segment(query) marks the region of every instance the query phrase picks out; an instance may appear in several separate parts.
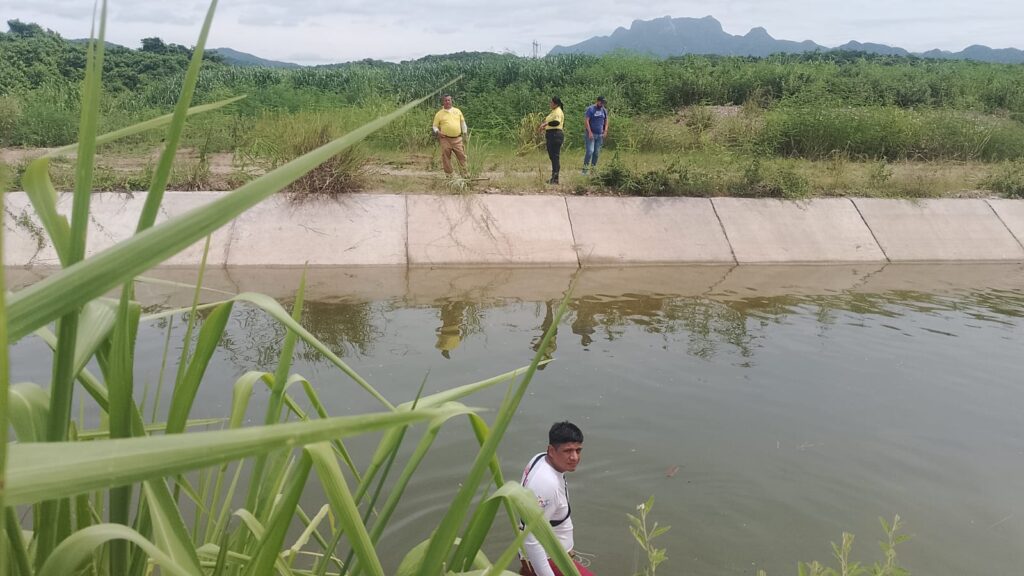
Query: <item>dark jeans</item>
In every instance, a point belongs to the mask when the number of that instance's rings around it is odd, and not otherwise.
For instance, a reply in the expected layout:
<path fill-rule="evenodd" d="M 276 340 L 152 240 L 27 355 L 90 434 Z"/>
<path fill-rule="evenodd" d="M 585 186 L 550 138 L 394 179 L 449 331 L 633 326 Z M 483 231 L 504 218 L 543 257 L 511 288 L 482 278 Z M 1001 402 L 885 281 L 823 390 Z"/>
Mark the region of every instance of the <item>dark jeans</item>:
<path fill-rule="evenodd" d="M 564 134 L 563 130 L 546 130 L 546 148 L 551 162 L 552 170 L 552 177 L 556 178 L 560 170 L 560 150 L 564 141 Z"/>

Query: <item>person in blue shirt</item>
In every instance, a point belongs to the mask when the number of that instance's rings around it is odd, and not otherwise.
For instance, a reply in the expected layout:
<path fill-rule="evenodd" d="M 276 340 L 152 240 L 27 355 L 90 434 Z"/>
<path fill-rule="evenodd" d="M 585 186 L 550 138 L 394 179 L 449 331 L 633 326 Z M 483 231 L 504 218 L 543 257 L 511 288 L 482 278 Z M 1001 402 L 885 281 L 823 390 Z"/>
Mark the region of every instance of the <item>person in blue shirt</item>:
<path fill-rule="evenodd" d="M 596 167 L 599 155 L 604 139 L 607 135 L 609 122 L 609 112 L 606 106 L 606 100 L 604 96 L 598 96 L 594 104 L 588 107 L 585 112 L 584 124 L 586 132 L 585 145 L 585 157 L 582 172 L 585 176 L 591 167 Z"/>

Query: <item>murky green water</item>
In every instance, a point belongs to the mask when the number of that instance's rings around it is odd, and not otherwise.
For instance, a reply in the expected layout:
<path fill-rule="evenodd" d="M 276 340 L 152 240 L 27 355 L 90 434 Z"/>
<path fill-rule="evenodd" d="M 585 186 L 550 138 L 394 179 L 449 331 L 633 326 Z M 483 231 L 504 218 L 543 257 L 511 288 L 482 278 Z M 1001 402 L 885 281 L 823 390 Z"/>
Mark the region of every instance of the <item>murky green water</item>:
<path fill-rule="evenodd" d="M 657 497 L 653 518 L 673 528 L 661 541 L 669 556 L 660 573 L 698 575 L 795 574 L 796 560 L 828 559 L 843 530 L 857 534 L 854 557 L 866 562 L 878 561 L 879 517 L 900 514 L 912 539 L 900 547 L 899 557 L 915 575 L 1020 574 L 1024 528 L 1024 271 L 1021 266 L 873 267 L 820 268 L 682 268 L 588 271 L 582 276 L 568 317 L 558 328 L 556 361 L 538 374 L 500 452 L 507 476 L 515 478 L 531 455 L 543 449 L 547 427 L 558 418 L 578 422 L 586 436 L 583 463 L 570 477 L 578 549 L 594 555 L 592 569 L 605 576 L 631 573 L 636 552 L 624 516 L 650 495 Z M 561 270 L 371 271 L 313 271 L 304 323 L 395 403 L 412 398 L 425 376 L 429 392 L 473 381 L 528 363 L 571 272 Z M 444 431 L 382 543 L 386 567 L 395 568 L 403 552 L 425 537 L 440 518 L 472 459 L 468 425 L 457 421 Z M 259 312 L 238 307 L 193 416 L 225 416 L 234 379 L 249 368 L 272 369 L 282 333 Z M 377 409 L 372 399 L 304 348 L 294 370 L 313 380 L 333 415 Z M 224 289 L 258 289 L 284 297 L 298 283 L 295 271 L 232 271 L 210 281 Z M 39 342 L 26 339 L 13 350 L 15 380 L 47 381 L 49 355 Z M 140 356 L 155 358 L 136 379 L 154 389 L 165 335 L 163 323 L 142 334 Z M 156 288 L 147 297 L 157 305 L 182 304 L 188 297 Z M 497 407 L 504 390 L 494 390 L 471 399 L 474 406 Z M 320 507 L 313 489 L 304 502 L 307 510 Z M 495 545 L 509 541 L 506 527 L 500 524 Z M 173 348 L 180 347 L 181 321 L 176 322 Z M 372 446 L 357 442 L 354 450 L 365 457 Z"/>

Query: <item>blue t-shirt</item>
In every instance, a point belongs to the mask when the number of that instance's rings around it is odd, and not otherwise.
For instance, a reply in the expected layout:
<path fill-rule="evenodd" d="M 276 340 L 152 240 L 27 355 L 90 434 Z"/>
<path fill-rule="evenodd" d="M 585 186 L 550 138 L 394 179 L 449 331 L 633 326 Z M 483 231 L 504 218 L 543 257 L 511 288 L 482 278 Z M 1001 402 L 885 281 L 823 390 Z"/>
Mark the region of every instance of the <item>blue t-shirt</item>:
<path fill-rule="evenodd" d="M 599 108 L 595 105 L 591 105 L 586 109 L 585 116 L 590 127 L 591 132 L 596 135 L 600 135 L 603 134 L 608 114 L 607 106 Z"/>

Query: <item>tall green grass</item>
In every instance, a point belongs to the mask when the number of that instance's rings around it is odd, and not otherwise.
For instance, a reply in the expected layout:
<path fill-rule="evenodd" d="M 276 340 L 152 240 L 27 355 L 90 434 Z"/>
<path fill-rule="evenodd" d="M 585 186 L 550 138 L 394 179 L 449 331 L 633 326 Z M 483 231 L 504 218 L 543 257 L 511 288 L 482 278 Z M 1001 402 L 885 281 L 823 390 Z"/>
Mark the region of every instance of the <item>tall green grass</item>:
<path fill-rule="evenodd" d="M 775 154 L 818 159 L 839 153 L 861 158 L 898 160 L 909 159 L 921 160 L 994 161 L 1024 158 L 1024 125 L 1014 120 L 974 113 L 943 110 L 927 110 L 913 111 L 895 107 L 872 107 L 836 108 L 799 106 L 781 108 L 767 112 L 765 125 L 756 138 L 756 143 L 762 150 Z"/>
<path fill-rule="evenodd" d="M 418 99 L 282 165 L 207 206 L 156 226 L 154 221 L 188 114 L 206 111 L 189 108 L 217 0 L 212 1 L 173 115 L 97 137 L 107 3 L 100 5 L 98 36 L 90 44 L 80 112 L 73 203 L 70 222 L 56 211 L 56 193 L 49 176 L 49 156 L 35 160 L 26 168 L 22 183 L 61 261 L 62 269 L 41 282 L 7 296 L 0 283 L 0 465 L 0 572 L 22 576 L 78 574 L 141 575 L 155 572 L 188 576 L 232 574 L 384 574 L 374 545 L 444 422 L 467 416 L 482 448 L 434 534 L 410 550 L 402 565 L 411 574 L 468 573 L 505 574 L 522 540 L 520 533 L 493 563 L 479 552 L 499 513 L 522 518 L 548 549 L 564 574 L 577 573 L 530 494 L 515 482 L 504 483 L 497 458 L 497 447 L 543 356 L 539 352 L 529 367 L 401 403 L 388 400 L 296 321 L 302 312 L 302 284 L 291 313 L 267 296 L 246 294 L 187 310 L 144 315 L 132 289 L 138 275 L 207 235 L 251 206 L 292 183 L 423 102 Z M 166 127 L 166 146 L 156 167 L 134 237 L 92 257 L 83 258 L 96 145 L 160 126 Z M 230 413 L 222 430 L 188 433 L 193 404 L 233 307 L 254 306 L 283 326 L 288 334 L 274 372 L 249 372 L 236 381 Z M 137 403 L 133 375 L 137 334 L 145 322 L 182 313 L 189 318 L 166 422 L 146 421 L 144 404 Z M 326 357 L 354 384 L 354 392 L 372 395 L 382 406 L 378 413 L 338 418 L 328 416 L 312 382 L 290 370 L 295 344 L 300 340 Z M 36 334 L 55 351 L 50 386 L 9 382 L 8 343 Z M 491 425 L 458 400 L 479 390 L 502 384 L 510 387 Z M 70 414 L 74 397 L 85 393 L 110 425 L 103 435 L 80 429 Z M 343 439 L 383 431 L 374 459 L 364 466 L 352 460 Z M 272 397 L 262 426 L 242 426 L 249 402 L 256 387 L 268 387 Z M 403 440 L 417 423 L 430 423 L 411 461 L 395 460 Z M 320 484 L 328 502 L 311 515 L 299 506 L 299 495 L 314 481 Z M 545 350 L 566 307 L 564 301 L 540 349 Z M 373 519 L 369 513 L 383 497 L 385 513 Z M 393 464 L 401 469 L 394 486 L 387 477 Z M 297 540 L 290 529 L 297 521 L 305 527 Z M 338 546 L 351 551 L 352 561 L 341 560 Z M 120 297 L 114 301 L 103 295 L 120 286 Z M 18 442 L 5 441 L 10 428 Z M 94 360 L 100 372 L 86 368 Z"/>

